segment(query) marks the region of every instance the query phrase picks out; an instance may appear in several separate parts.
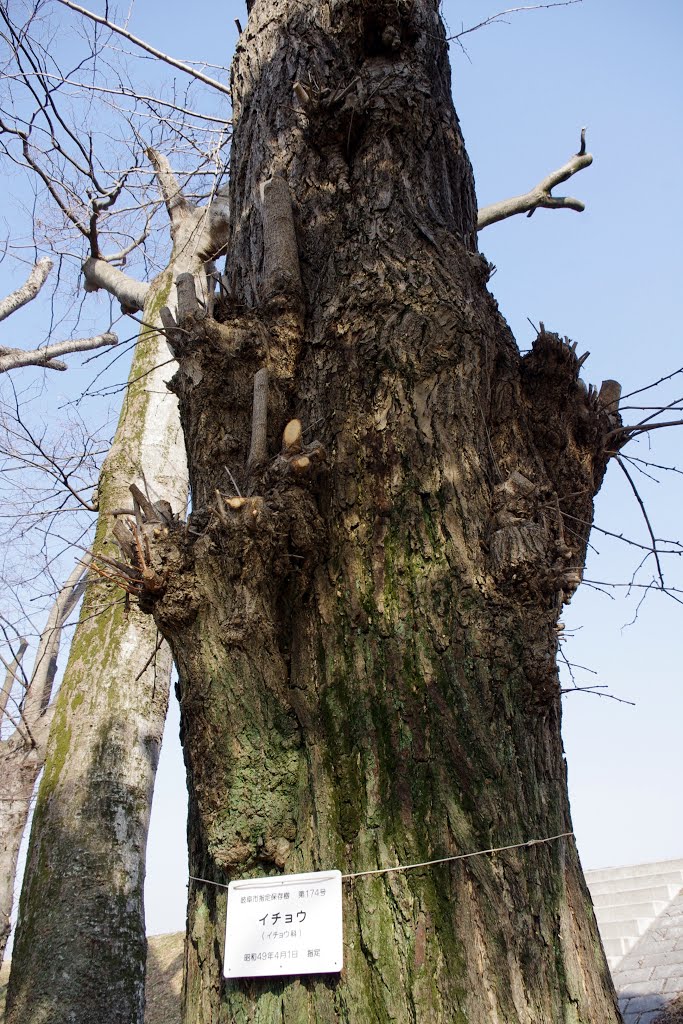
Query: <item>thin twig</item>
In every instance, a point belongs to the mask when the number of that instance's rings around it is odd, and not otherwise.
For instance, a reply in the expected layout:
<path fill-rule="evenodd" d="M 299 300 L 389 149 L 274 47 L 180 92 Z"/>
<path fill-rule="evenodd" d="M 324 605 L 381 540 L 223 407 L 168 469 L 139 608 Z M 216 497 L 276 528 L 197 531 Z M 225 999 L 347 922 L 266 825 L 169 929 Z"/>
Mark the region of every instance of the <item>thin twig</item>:
<path fill-rule="evenodd" d="M 164 637 L 160 635 L 153 651 L 150 655 L 145 664 L 135 678 L 135 682 L 139 681 L 150 666 L 156 660 L 156 656 L 160 649 L 164 641 Z"/>
<path fill-rule="evenodd" d="M 629 472 L 620 457 L 617 455 L 617 462 L 626 477 L 639 505 L 649 533 L 652 543 L 652 548 L 662 589 L 665 589 L 665 585 L 657 545 L 657 541 L 644 503 Z"/>
<path fill-rule="evenodd" d="M 638 434 L 661 428 L 677 426 L 683 425 L 683 420 L 669 421 L 661 423 L 652 423 L 645 425 L 638 424 L 629 426 L 625 426 L 612 430 L 606 435 L 608 439 L 614 436 L 628 434 L 630 439 Z"/>
<path fill-rule="evenodd" d="M 240 490 L 231 472 L 227 466 L 223 466 L 236 492 L 237 496 L 242 497 Z"/>
<path fill-rule="evenodd" d="M 560 689 L 560 694 L 564 695 L 569 693 L 578 692 L 588 693 L 607 698 L 632 706 L 636 706 L 635 702 L 624 699 L 607 692 L 600 692 L 606 689 L 605 684 L 593 684 L 595 685 L 581 687 L 575 686 Z"/>
<path fill-rule="evenodd" d="M 557 2 L 520 6 L 507 9 L 490 16 L 478 23 L 451 36 L 447 37 L 447 41 L 454 41 L 459 40 L 464 36 L 495 23 L 504 20 L 506 16 L 513 14 L 529 11 L 567 6 L 577 3 L 582 2 L 582 0 L 557 0 Z"/>
<path fill-rule="evenodd" d="M 176 59 L 166 54 L 104 17 L 98 15 L 69 0 L 58 0 L 62 5 L 103 26 L 124 38 L 149 54 L 211 87 L 229 96 L 231 92 L 229 87 L 193 68 L 184 62 Z M 569 0 L 569 2 L 577 2 L 577 0 Z"/>

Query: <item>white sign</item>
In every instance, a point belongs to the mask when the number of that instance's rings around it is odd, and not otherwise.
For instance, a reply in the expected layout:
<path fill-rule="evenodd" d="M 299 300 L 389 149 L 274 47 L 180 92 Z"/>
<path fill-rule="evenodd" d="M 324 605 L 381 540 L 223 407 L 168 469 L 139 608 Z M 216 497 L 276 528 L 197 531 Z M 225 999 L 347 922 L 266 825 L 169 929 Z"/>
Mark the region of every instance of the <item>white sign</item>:
<path fill-rule="evenodd" d="M 341 873 L 337 869 L 332 871 L 239 880 L 228 885 L 224 977 L 229 978 L 336 972 L 341 971 L 343 960 Z"/>

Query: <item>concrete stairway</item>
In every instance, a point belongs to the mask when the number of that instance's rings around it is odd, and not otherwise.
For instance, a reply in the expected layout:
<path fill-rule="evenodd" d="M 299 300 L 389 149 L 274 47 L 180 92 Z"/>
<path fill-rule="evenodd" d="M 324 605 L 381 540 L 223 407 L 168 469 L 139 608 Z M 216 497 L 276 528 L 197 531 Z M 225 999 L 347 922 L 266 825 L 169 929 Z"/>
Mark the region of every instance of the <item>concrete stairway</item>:
<path fill-rule="evenodd" d="M 596 917 L 610 968 L 614 970 L 619 962 L 634 946 L 683 888 L 683 859 L 627 867 L 611 868 L 586 871 L 586 879 L 594 904 Z"/>

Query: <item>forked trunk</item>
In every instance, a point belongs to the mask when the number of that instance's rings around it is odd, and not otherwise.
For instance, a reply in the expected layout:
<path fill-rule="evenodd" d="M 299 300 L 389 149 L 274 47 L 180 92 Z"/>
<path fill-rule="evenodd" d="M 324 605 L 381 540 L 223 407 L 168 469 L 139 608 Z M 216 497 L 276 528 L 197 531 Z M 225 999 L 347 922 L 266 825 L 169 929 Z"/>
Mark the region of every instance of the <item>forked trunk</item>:
<path fill-rule="evenodd" d="M 580 581 L 594 497 L 604 473 L 609 415 L 578 379 L 581 362 L 570 344 L 542 329 L 531 353 L 522 357 L 486 286 L 489 267 L 476 250 L 474 181 L 451 100 L 447 49 L 436 0 L 255 0 L 233 67 L 235 130 L 232 167 L 232 299 L 217 312 L 220 327 L 193 313 L 188 295 L 173 342 L 181 365 L 175 380 L 188 450 L 194 510 L 188 531 L 179 524 L 154 550 L 166 594 L 147 598 L 179 664 L 184 749 L 190 786 L 190 875 L 224 884 L 236 877 L 337 867 L 346 873 L 411 864 L 570 832 L 556 660 L 558 614 Z M 573 841 L 565 837 L 527 848 L 344 882 L 345 965 L 341 975 L 225 982 L 220 978 L 226 894 L 214 885 L 191 883 L 185 1017 L 188 1022 L 465 1022 L 469 1024 L 619 1021 L 613 991 Z M 253 379 L 265 367 L 269 376 L 266 459 L 259 412 L 251 445 Z M 295 243 L 287 193 L 293 196 Z"/>

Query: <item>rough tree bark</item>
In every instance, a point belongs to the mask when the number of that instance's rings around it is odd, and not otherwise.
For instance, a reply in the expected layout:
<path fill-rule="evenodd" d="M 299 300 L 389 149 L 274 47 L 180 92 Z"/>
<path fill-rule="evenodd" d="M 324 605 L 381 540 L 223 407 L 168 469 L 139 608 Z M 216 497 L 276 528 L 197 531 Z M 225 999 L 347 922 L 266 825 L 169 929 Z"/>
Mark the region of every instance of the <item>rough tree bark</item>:
<path fill-rule="evenodd" d="M 436 0 L 254 0 L 233 66 L 232 224 L 229 257 L 235 293 L 210 319 L 195 301 L 190 280 L 179 281 L 179 317 L 163 316 L 180 368 L 174 380 L 188 450 L 193 512 L 188 525 L 138 524 L 153 547 L 154 584 L 141 599 L 172 646 L 179 672 L 183 742 L 189 782 L 190 874 L 223 884 L 235 877 L 336 867 L 351 872 L 433 859 L 570 832 L 556 664 L 558 615 L 580 581 L 596 492 L 605 472 L 613 415 L 580 380 L 576 346 L 542 328 L 530 353 L 522 357 L 486 286 L 490 266 L 477 250 L 474 182 L 451 98 L 447 47 Z M 507 1022 L 618 1022 L 618 1010 L 573 840 L 345 883 L 345 965 L 341 976 L 222 981 L 225 891 L 203 881 L 190 885 L 184 1018 L 189 1022 Z M 263 369 L 269 372 L 266 445 L 250 440 L 253 404 L 263 434 Z"/>
<path fill-rule="evenodd" d="M 101 576 L 91 576 L 55 710 L 46 763 L 35 810 L 8 993 L 7 1024 L 105 1021 L 109 1024 L 142 1024 L 144 1006 L 145 940 L 143 897 L 145 853 L 152 793 L 168 701 L 171 659 L 167 645 L 162 645 L 153 620 L 122 600 L 114 537 L 121 536 L 120 510 L 131 507 L 128 485 L 134 479 L 165 517 L 184 512 L 187 494 L 187 469 L 176 403 L 164 384 L 173 375 L 172 357 L 160 329 L 159 309 L 168 303 L 175 309 L 175 275 L 179 270 L 195 278 L 208 304 L 212 299 L 205 272 L 226 241 L 227 222 L 221 198 L 201 210 L 186 202 L 163 155 L 149 151 L 170 216 L 173 250 L 168 268 L 149 286 L 134 282 L 99 259 L 87 259 L 84 270 L 87 288 L 106 287 L 131 311 L 142 306 L 143 324 L 113 445 L 105 461 L 98 484 L 99 518 L 92 554 Z"/>

